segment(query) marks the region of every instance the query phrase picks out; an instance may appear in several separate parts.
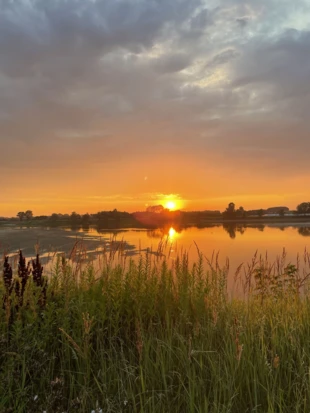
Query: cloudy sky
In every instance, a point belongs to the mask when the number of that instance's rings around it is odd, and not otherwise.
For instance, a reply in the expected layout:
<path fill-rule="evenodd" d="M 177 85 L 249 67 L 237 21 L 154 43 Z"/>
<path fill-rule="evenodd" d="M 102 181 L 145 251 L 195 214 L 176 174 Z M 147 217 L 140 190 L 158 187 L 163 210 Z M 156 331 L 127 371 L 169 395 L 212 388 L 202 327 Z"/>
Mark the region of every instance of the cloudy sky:
<path fill-rule="evenodd" d="M 185 209 L 224 209 L 230 200 L 246 208 L 286 205 L 293 207 L 310 197 L 310 135 L 310 2 L 306 0 L 95 0 L 0 0 L 0 215 L 15 215 L 18 210 L 32 209 L 35 214 L 76 211 L 82 213 L 114 208 L 132 211 L 172 198 L 179 199 L 179 206 Z"/>

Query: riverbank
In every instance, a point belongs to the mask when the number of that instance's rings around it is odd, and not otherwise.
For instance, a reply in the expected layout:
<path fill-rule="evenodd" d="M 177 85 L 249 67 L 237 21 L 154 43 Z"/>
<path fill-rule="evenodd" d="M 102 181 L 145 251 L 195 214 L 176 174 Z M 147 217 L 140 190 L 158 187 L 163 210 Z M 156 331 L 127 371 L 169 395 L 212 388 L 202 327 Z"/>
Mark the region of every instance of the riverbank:
<path fill-rule="evenodd" d="M 118 220 L 112 219 L 101 221 L 92 219 L 87 223 L 80 221 L 73 221 L 69 219 L 62 219 L 55 221 L 48 219 L 39 220 L 39 219 L 26 220 L 22 221 L 16 220 L 0 220 L 0 227 L 22 227 L 26 228 L 37 227 L 48 227 L 55 228 L 60 227 L 83 228 L 96 227 L 102 229 L 118 229 L 123 228 L 152 229 L 173 226 L 181 229 L 191 227 L 207 227 L 217 225 L 242 225 L 246 227 L 253 225 L 270 225 L 283 224 L 292 225 L 309 223 L 310 227 L 310 216 L 295 216 L 257 217 L 251 217 L 231 219 L 215 218 L 205 218 L 204 216 L 198 217 L 182 219 L 176 217 L 160 219 L 149 214 L 147 219 L 139 219 L 129 218 Z"/>
<path fill-rule="evenodd" d="M 229 299 L 227 288 L 227 268 L 220 268 L 216 261 L 208 264 L 201 255 L 194 265 L 189 266 L 186 254 L 178 258 L 172 266 L 147 254 L 141 255 L 139 262 L 117 263 L 110 254 L 105 254 L 99 274 L 90 266 L 82 271 L 78 265 L 70 266 L 68 262 L 57 260 L 44 294 L 45 283 L 29 278 L 21 300 L 21 290 L 0 284 L 1 296 L 6 296 L 0 319 L 0 412 L 7 412 L 143 412 L 147 413 L 212 412 L 307 412 L 310 401 L 309 372 L 310 366 L 309 329 L 310 306 L 307 279 L 294 265 L 276 266 L 261 261 L 243 277 L 244 299 Z"/>

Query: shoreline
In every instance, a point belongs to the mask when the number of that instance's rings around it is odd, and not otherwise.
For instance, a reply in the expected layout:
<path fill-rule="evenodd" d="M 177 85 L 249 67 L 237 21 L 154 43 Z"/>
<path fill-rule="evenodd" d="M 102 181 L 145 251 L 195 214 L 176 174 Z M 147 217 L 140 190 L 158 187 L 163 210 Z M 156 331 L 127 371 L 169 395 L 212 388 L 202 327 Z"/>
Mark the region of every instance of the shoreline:
<path fill-rule="evenodd" d="M 245 226 L 254 225 L 261 225 L 284 224 L 289 225 L 305 224 L 309 223 L 310 227 L 310 216 L 304 217 L 299 216 L 297 217 L 265 217 L 260 218 L 256 217 L 251 218 L 225 219 L 202 219 L 195 221 L 181 222 L 183 221 L 172 219 L 163 220 L 160 222 L 153 222 L 148 225 L 134 220 L 126 220 L 119 222 L 115 225 L 113 221 L 102 223 L 99 221 L 94 221 L 92 220 L 87 224 L 80 222 L 72 222 L 69 220 L 62 220 L 58 222 L 52 222 L 48 220 L 41 221 L 39 220 L 24 221 L 20 222 L 4 220 L 0 222 L 0 227 L 7 228 L 29 227 L 27 228 L 40 227 L 60 228 L 63 227 L 83 228 L 96 227 L 105 228 L 109 230 L 125 228 L 123 229 L 151 229 L 160 228 L 168 226 L 176 226 L 184 228 L 195 227 L 205 227 L 217 225 L 241 225 Z"/>

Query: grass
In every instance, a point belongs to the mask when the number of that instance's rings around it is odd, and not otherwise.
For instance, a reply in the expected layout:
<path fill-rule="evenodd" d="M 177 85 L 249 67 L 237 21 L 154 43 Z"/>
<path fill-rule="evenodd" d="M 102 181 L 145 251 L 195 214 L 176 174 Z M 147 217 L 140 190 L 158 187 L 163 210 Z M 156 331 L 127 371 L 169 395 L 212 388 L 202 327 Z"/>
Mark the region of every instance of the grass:
<path fill-rule="evenodd" d="M 28 275 L 22 302 L 13 287 L 3 303 L 0 314 L 0 412 L 96 412 L 183 413 L 308 412 L 310 403 L 310 303 L 307 286 L 309 274 L 302 271 L 300 263 L 285 265 L 285 255 L 273 264 L 268 264 L 268 257 L 256 257 L 243 274 L 240 267 L 235 277 L 243 287 L 243 298 L 229 298 L 227 288 L 228 266 L 220 268 L 215 258 L 210 263 L 200 253 L 196 263 L 190 266 L 186 252 L 169 267 L 166 260 L 150 253 L 141 256 L 138 261 L 117 260 L 117 253 L 104 252 L 99 274 L 91 264 L 83 267 L 58 258 L 55 262 L 47 285 Z M 0 297 L 8 292 L 8 284 L 1 283 Z M 309 256 L 305 252 L 303 265 L 310 269 Z"/>

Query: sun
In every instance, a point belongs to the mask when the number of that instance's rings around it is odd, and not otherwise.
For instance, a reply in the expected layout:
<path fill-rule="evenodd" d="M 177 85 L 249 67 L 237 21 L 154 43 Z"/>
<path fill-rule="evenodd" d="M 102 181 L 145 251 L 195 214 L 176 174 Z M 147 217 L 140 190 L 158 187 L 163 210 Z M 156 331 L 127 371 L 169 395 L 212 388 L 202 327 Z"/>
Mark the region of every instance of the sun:
<path fill-rule="evenodd" d="M 173 201 L 167 201 L 165 205 L 166 208 L 170 210 L 174 210 L 176 207 L 176 203 Z"/>

